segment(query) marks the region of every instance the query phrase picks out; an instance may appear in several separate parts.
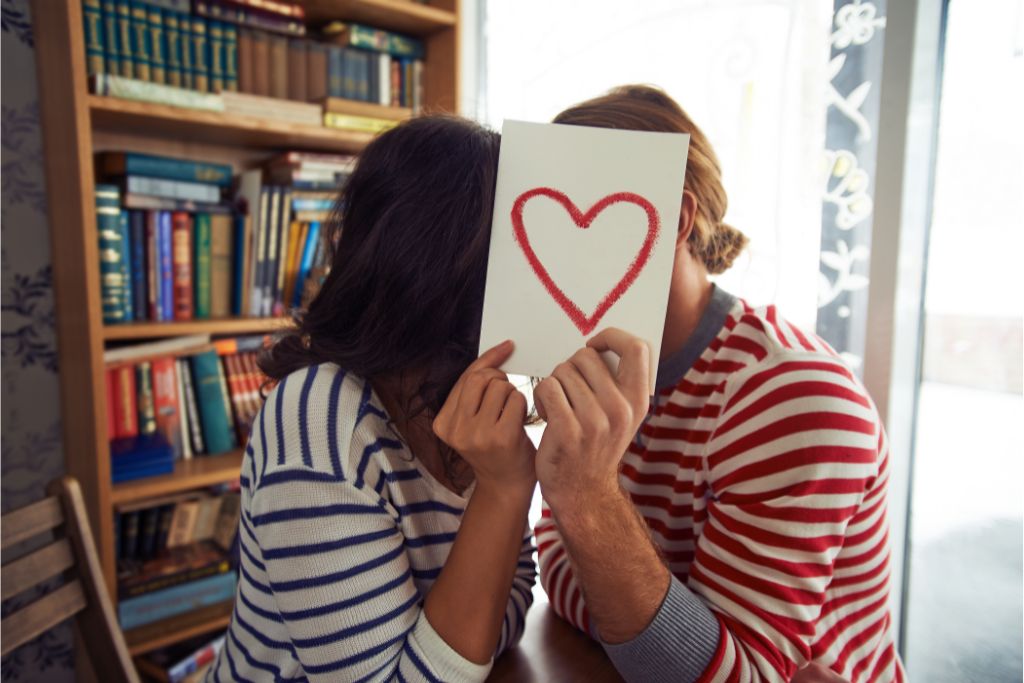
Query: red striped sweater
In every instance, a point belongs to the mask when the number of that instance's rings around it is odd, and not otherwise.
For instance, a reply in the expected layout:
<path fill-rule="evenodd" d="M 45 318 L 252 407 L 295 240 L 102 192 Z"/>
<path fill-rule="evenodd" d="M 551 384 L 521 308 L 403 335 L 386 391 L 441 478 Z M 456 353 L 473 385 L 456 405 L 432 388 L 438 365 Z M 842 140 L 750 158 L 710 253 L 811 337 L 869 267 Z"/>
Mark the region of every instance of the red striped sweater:
<path fill-rule="evenodd" d="M 620 464 L 620 481 L 645 520 L 672 573 L 710 607 L 720 626 L 717 650 L 700 681 L 787 681 L 809 660 L 827 666 L 853 683 L 903 681 L 904 675 L 895 650 L 888 602 L 890 578 L 886 497 L 890 453 L 877 411 L 863 388 L 828 345 L 782 320 L 773 307 L 755 310 L 736 299 L 717 334 L 676 383 L 658 391 L 645 421 Z M 582 630 L 589 630 L 587 610 L 551 513 L 545 506 L 537 532 L 542 583 L 556 612 Z"/>

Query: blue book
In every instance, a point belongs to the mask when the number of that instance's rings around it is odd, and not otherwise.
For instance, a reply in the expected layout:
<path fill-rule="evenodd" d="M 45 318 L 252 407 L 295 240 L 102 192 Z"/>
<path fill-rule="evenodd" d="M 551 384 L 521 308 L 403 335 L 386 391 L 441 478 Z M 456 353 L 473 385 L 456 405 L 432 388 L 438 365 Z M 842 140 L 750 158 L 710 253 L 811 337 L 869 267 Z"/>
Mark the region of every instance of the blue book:
<path fill-rule="evenodd" d="M 232 180 L 232 169 L 231 165 L 181 159 L 131 152 L 107 152 L 100 155 L 98 161 L 99 171 L 106 177 L 119 176 L 140 176 L 224 186 L 230 185 Z"/>
<path fill-rule="evenodd" d="M 233 216 L 234 226 L 234 237 L 233 254 L 234 260 L 232 272 L 233 278 L 231 300 L 231 311 L 234 316 L 243 316 L 243 299 L 245 268 L 245 264 L 248 257 L 246 226 L 245 215 L 240 213 Z"/>
<path fill-rule="evenodd" d="M 89 75 L 101 74 L 105 72 L 105 27 L 101 8 L 100 0 L 83 0 L 82 5 L 86 54 L 87 71 Z"/>
<path fill-rule="evenodd" d="M 192 89 L 194 86 L 194 80 L 192 54 L 192 36 L 191 15 L 183 12 L 177 12 L 178 38 L 178 53 L 181 71 L 181 88 Z"/>
<path fill-rule="evenodd" d="M 147 278 L 146 267 L 146 236 L 145 213 L 141 211 L 131 211 L 129 219 L 129 232 L 131 284 L 133 319 L 140 321 L 148 319 L 146 282 Z"/>
<path fill-rule="evenodd" d="M 328 96 L 338 98 L 346 97 L 344 87 L 344 68 L 343 49 L 339 46 L 329 46 L 328 51 Z"/>
<path fill-rule="evenodd" d="M 192 87 L 196 90 L 202 92 L 210 92 L 209 65 L 209 47 L 206 20 L 198 16 L 191 16 L 190 20 L 191 28 L 191 68 L 193 80 Z"/>
<path fill-rule="evenodd" d="M 232 24 L 224 24 L 223 35 L 223 47 L 224 89 L 228 91 L 237 91 L 238 87 L 238 79 L 237 56 L 238 35 L 237 28 Z"/>
<path fill-rule="evenodd" d="M 236 448 L 237 444 L 230 411 L 230 402 L 219 357 L 214 350 L 190 356 L 190 361 L 194 391 L 198 405 L 199 415 L 203 438 L 208 453 L 215 454 L 227 452 Z"/>
<path fill-rule="evenodd" d="M 122 209 L 119 218 L 119 245 L 121 252 L 121 265 L 120 269 L 122 285 L 122 299 L 123 321 L 128 322 L 134 320 L 134 291 L 133 287 L 134 271 L 132 264 L 133 256 L 129 222 L 129 210 Z"/>
<path fill-rule="evenodd" d="M 160 211 L 159 216 L 159 284 L 161 291 L 160 299 L 161 311 L 160 321 L 170 321 L 174 319 L 173 268 L 172 214 L 167 211 Z"/>
<path fill-rule="evenodd" d="M 335 199 L 302 197 L 293 197 L 292 202 L 292 211 L 329 211 L 334 207 Z"/>
<path fill-rule="evenodd" d="M 139 80 L 151 81 L 150 63 L 151 57 L 151 37 L 147 5 L 134 0 L 130 2 L 131 20 L 131 46 L 134 65 L 134 77 Z"/>
<path fill-rule="evenodd" d="M 120 76 L 128 78 L 135 78 L 132 20 L 129 0 L 115 0 L 114 6 L 117 19 L 117 43 L 119 58 Z"/>
<path fill-rule="evenodd" d="M 147 11 L 148 21 L 148 28 L 150 35 L 150 68 L 151 78 L 154 83 L 167 84 L 165 64 L 167 48 L 164 27 L 164 20 L 162 10 L 155 6 L 149 6 Z"/>
<path fill-rule="evenodd" d="M 143 477 L 171 473 L 174 466 L 174 450 L 162 432 L 157 431 L 153 433 L 111 440 L 110 445 L 112 482 L 117 483 Z"/>
<path fill-rule="evenodd" d="M 209 76 L 210 92 L 220 92 L 224 87 L 224 67 L 223 63 L 224 51 L 224 24 L 218 21 L 210 20 L 207 27 L 208 32 Z"/>
<path fill-rule="evenodd" d="M 306 241 L 303 249 L 292 305 L 297 308 L 301 305 L 304 285 L 311 269 L 319 240 L 320 226 L 320 222 L 314 221 L 309 224 Z"/>
<path fill-rule="evenodd" d="M 233 570 L 205 578 L 119 601 L 118 606 L 118 615 L 122 629 L 129 629 L 211 605 L 232 600 L 235 595 L 237 575 Z"/>
<path fill-rule="evenodd" d="M 104 53 L 105 71 L 113 75 L 121 75 L 119 37 L 117 12 L 115 0 L 101 0 L 101 14 L 103 23 L 104 39 Z"/>
<path fill-rule="evenodd" d="M 104 323 L 108 324 L 124 322 L 124 290 L 125 286 L 123 268 L 125 253 L 120 224 L 121 211 L 120 204 L 120 194 L 116 185 L 96 184 L 95 191 L 101 285 L 101 301 Z"/>

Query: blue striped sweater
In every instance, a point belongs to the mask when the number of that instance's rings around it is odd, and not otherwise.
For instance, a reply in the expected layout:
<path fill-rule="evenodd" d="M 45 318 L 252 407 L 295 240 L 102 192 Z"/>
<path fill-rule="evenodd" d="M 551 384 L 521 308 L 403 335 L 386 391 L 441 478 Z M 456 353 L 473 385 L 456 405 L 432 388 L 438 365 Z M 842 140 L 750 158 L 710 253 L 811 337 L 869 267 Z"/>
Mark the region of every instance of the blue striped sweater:
<path fill-rule="evenodd" d="M 208 674 L 206 681 L 268 680 L 353 681 L 482 681 L 491 667 L 467 661 L 439 637 L 422 612 L 423 601 L 446 560 L 468 500 L 446 489 L 421 467 L 388 424 L 387 417 L 369 383 L 328 363 L 289 374 L 270 394 L 254 423 L 241 471 L 240 580 L 226 642 Z M 521 636 L 535 578 L 532 539 L 527 528 L 496 655 L 513 645 Z"/>

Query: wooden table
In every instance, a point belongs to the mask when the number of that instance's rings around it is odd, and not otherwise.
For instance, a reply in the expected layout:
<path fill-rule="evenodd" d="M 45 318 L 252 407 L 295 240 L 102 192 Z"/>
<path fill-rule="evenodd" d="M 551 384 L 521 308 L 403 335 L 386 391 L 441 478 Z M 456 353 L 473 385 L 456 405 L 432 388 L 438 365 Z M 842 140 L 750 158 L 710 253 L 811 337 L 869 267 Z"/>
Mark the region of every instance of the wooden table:
<path fill-rule="evenodd" d="M 542 589 L 538 584 L 534 590 L 535 601 L 528 613 L 525 632 L 519 645 L 501 656 L 496 662 L 488 679 L 488 683 L 620 683 L 622 680 L 600 646 L 558 617 L 551 608 Z"/>

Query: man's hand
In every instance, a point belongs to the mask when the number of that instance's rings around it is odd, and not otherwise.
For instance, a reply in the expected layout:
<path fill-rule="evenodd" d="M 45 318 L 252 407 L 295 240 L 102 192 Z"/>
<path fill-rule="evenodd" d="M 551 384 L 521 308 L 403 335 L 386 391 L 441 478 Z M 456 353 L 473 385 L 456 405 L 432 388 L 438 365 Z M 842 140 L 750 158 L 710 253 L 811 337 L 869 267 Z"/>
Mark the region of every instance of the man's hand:
<path fill-rule="evenodd" d="M 537 453 L 536 469 L 544 497 L 556 515 L 566 506 L 593 500 L 597 496 L 618 491 L 618 468 L 621 458 L 648 409 L 649 348 L 646 342 L 619 329 L 609 328 L 596 336 L 538 385 L 535 394 L 538 410 L 548 423 Z M 609 349 L 621 358 L 617 372 L 613 374 L 598 353 Z"/>

